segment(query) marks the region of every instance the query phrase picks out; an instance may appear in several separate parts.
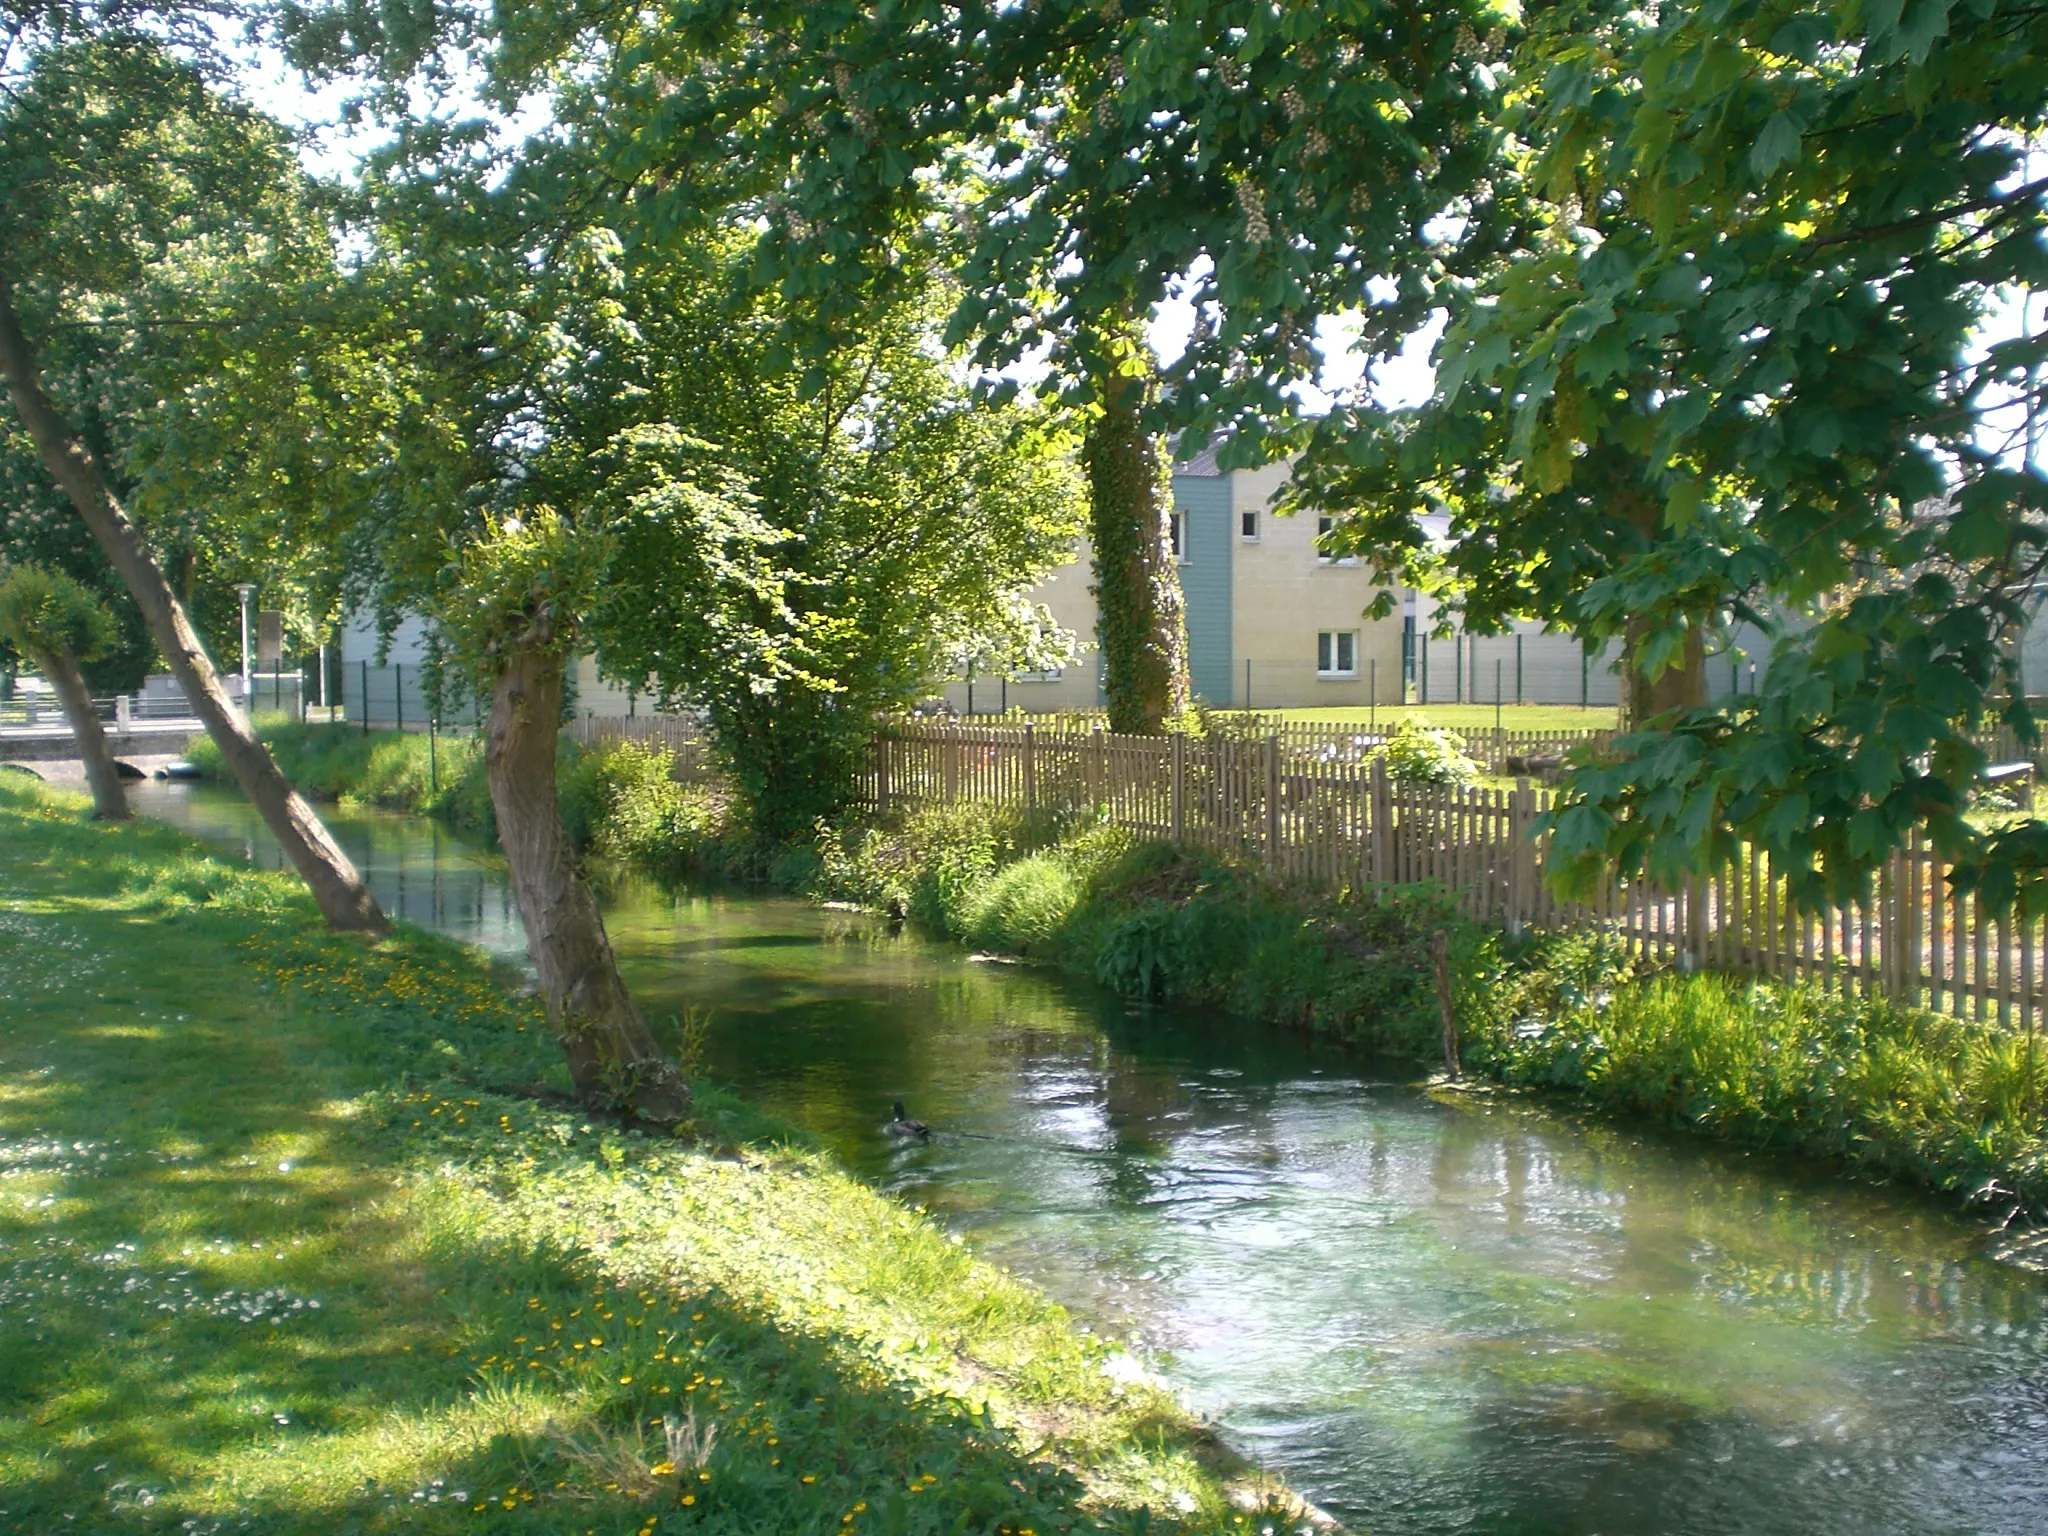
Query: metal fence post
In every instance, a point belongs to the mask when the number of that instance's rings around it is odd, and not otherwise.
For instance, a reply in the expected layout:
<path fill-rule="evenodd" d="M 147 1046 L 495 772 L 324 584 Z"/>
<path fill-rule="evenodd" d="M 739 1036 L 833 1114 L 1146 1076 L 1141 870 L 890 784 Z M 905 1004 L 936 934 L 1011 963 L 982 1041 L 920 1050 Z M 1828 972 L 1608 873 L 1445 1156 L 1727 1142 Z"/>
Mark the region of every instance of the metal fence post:
<path fill-rule="evenodd" d="M 395 727 L 400 732 L 404 731 L 403 697 L 403 673 L 402 664 L 393 663 L 394 689 Z"/>
<path fill-rule="evenodd" d="M 360 705 L 362 713 L 361 729 L 364 736 L 370 733 L 370 720 L 369 663 L 365 660 L 360 663 Z"/>

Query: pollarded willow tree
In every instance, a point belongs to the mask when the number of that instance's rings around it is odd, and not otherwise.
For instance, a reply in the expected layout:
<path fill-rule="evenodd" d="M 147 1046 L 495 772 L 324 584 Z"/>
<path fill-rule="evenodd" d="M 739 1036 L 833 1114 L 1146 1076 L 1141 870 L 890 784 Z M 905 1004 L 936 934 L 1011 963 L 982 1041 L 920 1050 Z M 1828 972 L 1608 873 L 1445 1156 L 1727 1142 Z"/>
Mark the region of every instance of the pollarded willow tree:
<path fill-rule="evenodd" d="M 1799 897 L 1852 895 L 1916 825 L 1998 900 L 2048 868 L 2048 833 L 2035 823 L 1986 839 L 1963 816 L 1982 757 L 1968 732 L 1997 716 L 2032 734 L 2011 644 L 2048 555 L 2048 485 L 2001 434 L 2000 401 L 2039 396 L 2042 335 L 1986 336 L 2002 294 L 2048 279 L 2048 178 L 2024 150 L 2048 118 L 2048 12 L 2027 3 L 1871 7 L 1825 0 L 1779 5 L 1718 0 L 1616 15 L 1561 8 L 1519 63 L 1521 175 L 1560 216 L 1459 301 L 1440 353 L 1437 397 L 1419 413 L 1333 422 L 1322 449 L 1325 494 L 1368 497 L 1380 510 L 1364 541 L 1415 540 L 1410 514 L 1432 493 L 1455 509 L 1452 566 L 1495 604 L 1601 633 L 1642 626 L 1636 665 L 1652 676 L 1671 667 L 1701 624 L 1751 614 L 1775 632 L 1762 693 L 1707 702 L 1683 699 L 1578 782 L 1556 825 L 1559 859 L 1671 875 L 1723 858 L 1738 838 L 1767 848 Z"/>
<path fill-rule="evenodd" d="M 0 564 L 0 638 L 30 659 L 55 689 L 75 737 L 98 819 L 121 820 L 132 814 L 80 664 L 98 659 L 116 644 L 118 631 L 112 613 L 88 588 L 68 576 L 37 564 Z"/>
<path fill-rule="evenodd" d="M 491 150 L 469 132 L 404 134 L 365 182 L 364 258 L 351 286 L 359 335 L 376 338 L 364 387 L 375 394 L 383 450 L 364 514 L 349 532 L 349 597 L 390 624 L 411 612 L 432 624 L 443 679 L 485 704 L 485 767 L 496 823 L 539 985 L 578 1098 L 666 1128 L 687 1118 L 689 1085 L 653 1035 L 622 981 L 597 902 L 582 876 L 559 810 L 557 768 L 567 672 L 591 646 L 588 615 L 600 598 L 615 546 L 596 504 L 597 452 L 629 418 L 618 368 L 638 345 L 618 306 L 615 240 L 563 210 L 559 184 L 521 174 L 499 177 Z"/>
<path fill-rule="evenodd" d="M 0 370 L 21 425 L 47 472 L 130 591 L 164 657 L 240 785 L 336 928 L 381 930 L 385 919 L 357 872 L 305 800 L 291 787 L 226 692 L 148 537 L 152 505 L 189 502 L 195 484 L 224 485 L 223 461 L 270 460 L 264 435 L 289 432 L 277 401 L 294 398 L 296 325 L 267 326 L 266 315 L 215 304 L 229 293 L 258 303 L 315 286 L 333 271 L 325 226 L 306 209 L 304 179 L 280 130 L 213 89 L 207 17 L 140 6 L 46 5 L 7 14 L 14 46 L 29 62 L 0 92 Z M 55 390 L 32 337 L 73 327 L 158 332 L 206 353 L 207 366 L 171 362 L 180 348 L 152 346 L 159 372 L 108 371 L 129 387 L 125 401 L 71 401 Z M 88 443 L 71 416 L 81 406 L 113 431 Z M 106 376 L 87 369 L 56 380 L 99 386 Z"/>
<path fill-rule="evenodd" d="M 361 290 L 384 315 L 388 470 L 354 541 L 367 599 L 390 616 L 412 609 L 433 620 L 448 658 L 489 705 L 486 762 L 498 825 L 543 991 L 580 1093 L 658 1121 L 677 1118 L 688 1098 L 620 983 L 607 937 L 560 821 L 554 774 L 565 670 L 583 652 L 628 685 L 702 703 L 760 833 L 794 837 L 844 806 L 877 709 L 916 696 L 950 642 L 1025 645 L 1039 627 L 1020 599 L 1072 541 L 1074 503 L 1064 452 L 1031 412 L 970 401 L 929 324 L 929 296 L 817 360 L 808 382 L 792 369 L 780 320 L 736 278 L 749 248 L 731 233 L 673 245 L 626 247 L 605 222 L 604 186 L 560 140 L 527 145 L 505 170 L 477 135 L 420 127 L 401 143 L 369 189 L 377 218 Z"/>
<path fill-rule="evenodd" d="M 801 4 L 794 0 L 714 0 L 714 4 L 531 6 L 466 16 L 503 102 L 549 88 L 562 130 L 587 145 L 619 194 L 621 229 L 656 244 L 739 211 L 758 221 L 754 279 L 782 293 L 798 354 L 812 356 L 923 278 L 916 253 L 934 252 L 960 283 L 949 334 L 985 373 L 1044 368 L 1047 389 L 1080 409 L 1111 723 L 1124 730 L 1156 730 L 1186 705 L 1185 636 L 1168 537 L 1162 435 L 1228 433 L 1238 462 L 1284 452 L 1298 426 L 1295 387 L 1316 372 L 1315 329 L 1323 316 L 1352 315 L 1368 349 L 1392 349 L 1427 310 L 1436 255 L 1423 230 L 1488 163 L 1493 7 L 1470 0 L 1398 15 L 1372 3 L 1269 3 Z M 341 8 L 307 29 L 309 55 L 342 44 L 401 76 L 420 61 L 423 41 Z M 1200 316 L 1190 348 L 1162 377 L 1144 339 L 1154 306 L 1171 295 L 1188 300 Z"/>

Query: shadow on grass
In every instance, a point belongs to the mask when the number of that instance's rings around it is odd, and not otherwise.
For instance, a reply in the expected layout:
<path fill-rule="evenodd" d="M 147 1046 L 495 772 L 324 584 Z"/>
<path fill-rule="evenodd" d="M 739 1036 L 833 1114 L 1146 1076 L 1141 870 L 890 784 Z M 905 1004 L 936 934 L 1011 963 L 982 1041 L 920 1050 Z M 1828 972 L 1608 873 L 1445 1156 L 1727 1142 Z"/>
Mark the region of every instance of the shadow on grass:
<path fill-rule="evenodd" d="M 0 1530 L 375 1532 L 402 1530 L 920 1532 L 1098 1529 L 1073 1475 L 1027 1453 L 956 1397 L 921 1391 L 854 1338 L 792 1325 L 770 1297 L 617 1284 L 602 1251 L 507 1239 L 456 1165 L 470 1147 L 495 1180 L 561 1152 L 576 1120 L 494 1092 L 543 1071 L 552 1052 L 534 1010 L 500 996 L 467 956 L 420 936 L 375 945 L 327 936 L 277 883 L 218 865 L 158 828 L 109 833 L 57 817 L 12 817 L 0 803 L 0 1283 Z M 594 1155 L 589 1201 L 603 1203 L 604 1158 Z M 1149 1525 L 1144 1510 L 1100 1519 Z"/>

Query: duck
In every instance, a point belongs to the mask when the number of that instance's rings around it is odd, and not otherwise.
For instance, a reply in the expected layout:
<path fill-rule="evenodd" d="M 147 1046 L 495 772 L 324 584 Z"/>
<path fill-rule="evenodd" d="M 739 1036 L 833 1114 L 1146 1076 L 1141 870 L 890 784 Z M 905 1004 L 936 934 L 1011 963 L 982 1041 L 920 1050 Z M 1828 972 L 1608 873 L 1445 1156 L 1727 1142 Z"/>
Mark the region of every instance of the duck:
<path fill-rule="evenodd" d="M 892 1136 L 902 1138 L 929 1139 L 931 1130 L 924 1122 L 908 1117 L 904 1105 L 900 1099 L 892 1102 L 891 1111 L 892 1117 L 885 1127 L 886 1132 Z"/>

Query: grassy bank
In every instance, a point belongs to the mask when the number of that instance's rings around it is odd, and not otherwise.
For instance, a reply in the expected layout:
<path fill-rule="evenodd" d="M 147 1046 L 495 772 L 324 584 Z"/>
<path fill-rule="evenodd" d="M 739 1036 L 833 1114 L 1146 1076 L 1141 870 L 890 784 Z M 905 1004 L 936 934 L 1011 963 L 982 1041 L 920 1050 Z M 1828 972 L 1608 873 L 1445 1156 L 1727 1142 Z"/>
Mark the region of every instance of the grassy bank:
<path fill-rule="evenodd" d="M 315 798 L 434 815 L 463 831 L 486 838 L 495 836 L 495 826 L 479 737 L 446 734 L 432 739 L 423 734 L 383 730 L 367 733 L 345 726 L 300 723 L 284 716 L 257 717 L 259 733 L 288 777 L 304 792 Z M 209 778 L 226 778 L 218 750 L 209 738 L 199 736 L 189 745 L 187 758 Z"/>
<path fill-rule="evenodd" d="M 1167 1399 L 1115 1369 L 1113 1354 L 1029 1288 L 975 1260 L 931 1223 L 749 1123 L 742 1108 L 705 1087 L 701 1144 L 657 1142 L 589 1121 L 548 1094 L 560 1071 L 536 1007 L 507 996 L 472 953 L 413 932 L 373 945 L 328 936 L 290 880 L 222 863 L 162 826 L 86 824 L 82 802 L 0 782 L 0 1320 L 0 1526 L 20 1530 L 337 1532 L 500 1530 L 591 1533 L 1257 1529 L 1229 1498 L 1253 1481 Z"/>

